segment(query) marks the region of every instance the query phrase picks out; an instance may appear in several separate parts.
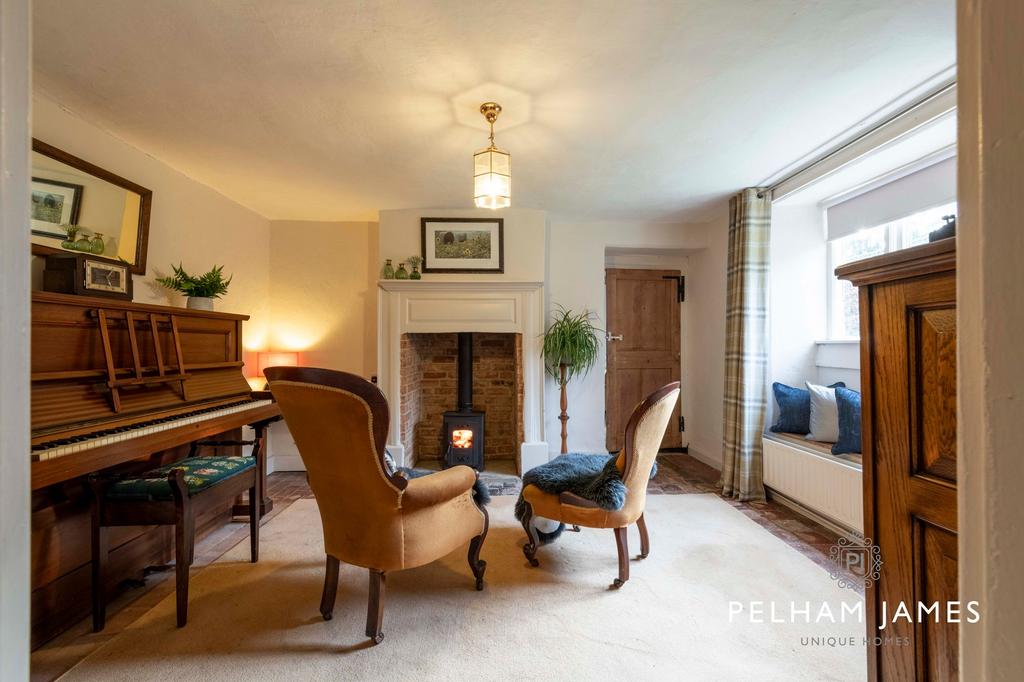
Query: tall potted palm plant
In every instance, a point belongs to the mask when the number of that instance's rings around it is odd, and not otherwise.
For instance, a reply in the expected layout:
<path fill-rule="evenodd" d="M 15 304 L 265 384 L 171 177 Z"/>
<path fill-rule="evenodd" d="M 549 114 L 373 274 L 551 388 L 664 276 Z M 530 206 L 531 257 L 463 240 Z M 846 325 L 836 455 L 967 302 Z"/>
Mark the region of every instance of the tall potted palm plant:
<path fill-rule="evenodd" d="M 543 338 L 543 353 L 546 371 L 558 384 L 560 389 L 561 453 L 567 453 L 567 425 L 568 419 L 566 385 L 575 378 L 585 376 L 596 361 L 600 348 L 600 336 L 602 332 L 594 324 L 596 317 L 589 309 L 576 313 L 558 305 L 556 310 L 552 313 L 552 321 Z"/>

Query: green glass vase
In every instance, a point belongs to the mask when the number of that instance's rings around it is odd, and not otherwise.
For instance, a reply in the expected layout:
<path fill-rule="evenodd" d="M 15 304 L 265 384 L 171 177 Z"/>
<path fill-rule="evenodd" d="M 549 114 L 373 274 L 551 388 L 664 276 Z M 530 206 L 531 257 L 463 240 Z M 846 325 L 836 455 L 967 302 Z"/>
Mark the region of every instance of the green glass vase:
<path fill-rule="evenodd" d="M 398 270 L 395 273 L 395 279 L 400 280 L 405 280 L 409 279 L 409 274 L 405 267 L 405 262 L 399 264 Z"/>
<path fill-rule="evenodd" d="M 412 280 L 421 280 L 421 274 L 419 270 L 417 265 L 411 265 L 412 269 L 409 278 Z"/>
<path fill-rule="evenodd" d="M 395 278 L 395 271 L 392 265 L 391 259 L 386 259 L 385 265 L 382 270 L 382 279 L 388 280 Z"/>

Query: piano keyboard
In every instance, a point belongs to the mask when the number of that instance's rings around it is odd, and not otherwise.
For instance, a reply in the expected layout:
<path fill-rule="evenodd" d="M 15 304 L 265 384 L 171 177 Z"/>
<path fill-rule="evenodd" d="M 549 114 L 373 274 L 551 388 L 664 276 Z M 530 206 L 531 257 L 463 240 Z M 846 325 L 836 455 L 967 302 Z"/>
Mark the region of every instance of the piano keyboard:
<path fill-rule="evenodd" d="M 169 430 L 272 404 L 272 400 L 246 400 L 239 402 L 134 424 L 130 426 L 106 430 L 65 439 L 60 439 L 42 443 L 32 446 L 32 461 L 40 461 L 52 459 L 107 445 Z"/>

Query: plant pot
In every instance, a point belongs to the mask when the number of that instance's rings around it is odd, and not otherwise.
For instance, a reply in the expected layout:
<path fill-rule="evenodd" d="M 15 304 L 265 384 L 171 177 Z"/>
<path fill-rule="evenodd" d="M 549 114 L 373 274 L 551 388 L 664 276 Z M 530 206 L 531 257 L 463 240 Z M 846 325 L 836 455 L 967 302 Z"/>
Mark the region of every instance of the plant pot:
<path fill-rule="evenodd" d="M 187 308 L 191 309 L 213 311 L 214 307 L 213 305 L 214 299 L 211 297 L 187 297 Z"/>

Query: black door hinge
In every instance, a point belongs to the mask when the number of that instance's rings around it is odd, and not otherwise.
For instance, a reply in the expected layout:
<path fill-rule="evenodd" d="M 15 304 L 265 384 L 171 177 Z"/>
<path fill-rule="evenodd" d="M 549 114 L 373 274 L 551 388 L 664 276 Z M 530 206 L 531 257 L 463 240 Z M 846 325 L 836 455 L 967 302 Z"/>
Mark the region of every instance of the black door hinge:
<path fill-rule="evenodd" d="M 685 432 L 685 417 L 681 416 L 679 418 L 679 431 L 681 432 Z"/>
<path fill-rule="evenodd" d="M 668 279 L 675 280 L 677 285 L 677 298 L 680 303 L 685 301 L 685 276 L 673 276 L 662 276 L 663 279 Z"/>

